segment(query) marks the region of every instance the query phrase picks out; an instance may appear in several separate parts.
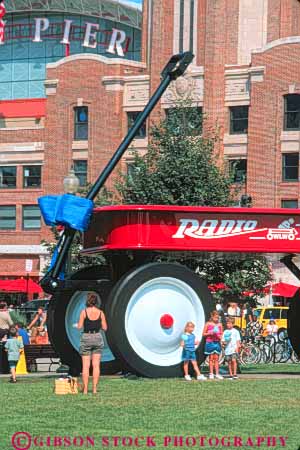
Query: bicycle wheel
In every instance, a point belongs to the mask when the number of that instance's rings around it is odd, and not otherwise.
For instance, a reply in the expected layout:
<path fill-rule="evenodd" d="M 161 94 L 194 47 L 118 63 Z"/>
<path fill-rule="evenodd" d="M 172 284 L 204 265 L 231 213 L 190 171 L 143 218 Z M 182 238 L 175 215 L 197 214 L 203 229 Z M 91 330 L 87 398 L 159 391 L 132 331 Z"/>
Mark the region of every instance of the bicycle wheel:
<path fill-rule="evenodd" d="M 289 358 L 289 354 L 287 354 L 285 345 L 281 342 L 279 342 L 275 344 L 275 354 L 273 360 L 273 362 L 277 363 L 286 362 Z"/>
<path fill-rule="evenodd" d="M 291 361 L 294 363 L 299 363 L 300 361 L 299 357 L 297 355 L 293 349 L 291 356 Z"/>
<path fill-rule="evenodd" d="M 258 348 L 252 344 L 246 344 L 241 351 L 240 356 L 240 360 L 242 365 L 249 364 L 256 364 L 259 359 L 259 354 L 260 352 Z"/>
<path fill-rule="evenodd" d="M 270 345 L 266 343 L 264 343 L 262 347 L 262 350 L 264 354 L 264 363 L 271 363 L 273 358 L 273 353 L 272 349 Z"/>

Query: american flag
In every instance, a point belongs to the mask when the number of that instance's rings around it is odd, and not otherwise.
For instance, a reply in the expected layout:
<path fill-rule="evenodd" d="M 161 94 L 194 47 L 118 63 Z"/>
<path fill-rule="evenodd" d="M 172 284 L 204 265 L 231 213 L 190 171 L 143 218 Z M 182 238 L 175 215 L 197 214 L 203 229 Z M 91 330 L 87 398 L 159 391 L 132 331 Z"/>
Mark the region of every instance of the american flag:
<path fill-rule="evenodd" d="M 5 23 L 3 20 L 4 15 L 5 17 L 6 10 L 5 5 L 3 1 L 4 0 L 0 0 L 0 44 L 3 44 L 4 42 L 4 35 Z"/>

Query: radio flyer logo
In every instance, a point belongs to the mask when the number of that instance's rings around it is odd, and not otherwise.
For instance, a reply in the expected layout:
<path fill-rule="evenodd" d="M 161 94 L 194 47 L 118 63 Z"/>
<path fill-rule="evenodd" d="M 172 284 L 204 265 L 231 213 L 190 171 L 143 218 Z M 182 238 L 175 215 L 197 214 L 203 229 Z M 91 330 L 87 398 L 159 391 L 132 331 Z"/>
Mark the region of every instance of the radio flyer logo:
<path fill-rule="evenodd" d="M 258 240 L 300 240 L 298 231 L 294 227 L 300 227 L 300 224 L 295 224 L 295 221 L 292 217 L 283 221 L 275 228 L 258 228 L 258 220 L 246 220 L 224 219 L 220 220 L 216 219 L 206 219 L 201 222 L 196 219 L 179 219 L 180 225 L 177 231 L 172 237 L 176 239 L 182 239 L 186 236 L 197 239 L 213 239 L 228 238 L 249 234 L 249 239 Z"/>

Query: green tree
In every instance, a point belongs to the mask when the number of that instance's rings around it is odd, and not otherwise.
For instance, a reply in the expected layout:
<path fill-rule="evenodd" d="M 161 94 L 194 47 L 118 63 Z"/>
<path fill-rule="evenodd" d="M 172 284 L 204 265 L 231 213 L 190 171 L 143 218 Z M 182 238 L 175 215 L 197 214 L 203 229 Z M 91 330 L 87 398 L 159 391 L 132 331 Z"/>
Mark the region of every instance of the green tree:
<path fill-rule="evenodd" d="M 209 137 L 202 137 L 202 121 L 197 108 L 182 105 L 169 111 L 167 117 L 152 127 L 150 135 L 151 139 L 147 153 L 142 157 L 135 151 L 130 173 L 121 175 L 116 184 L 117 189 L 121 196 L 123 202 L 129 204 L 155 204 L 213 206 L 228 206 L 234 204 L 234 193 L 232 187 L 232 178 L 223 167 L 219 166 L 214 150 L 216 135 Z"/>

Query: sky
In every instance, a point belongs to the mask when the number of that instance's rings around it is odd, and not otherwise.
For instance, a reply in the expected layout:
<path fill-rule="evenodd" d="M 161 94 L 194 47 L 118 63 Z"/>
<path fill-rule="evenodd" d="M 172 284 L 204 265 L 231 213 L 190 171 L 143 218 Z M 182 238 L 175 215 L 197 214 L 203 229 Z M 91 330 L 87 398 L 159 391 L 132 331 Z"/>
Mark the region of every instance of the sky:
<path fill-rule="evenodd" d="M 119 0 L 120 3 L 130 6 L 136 7 L 141 10 L 142 10 L 143 2 L 143 0 Z"/>

